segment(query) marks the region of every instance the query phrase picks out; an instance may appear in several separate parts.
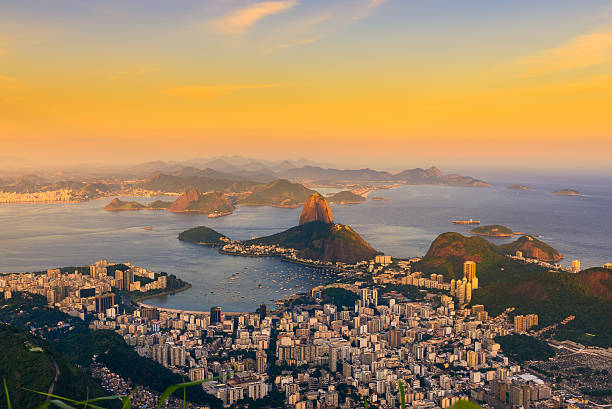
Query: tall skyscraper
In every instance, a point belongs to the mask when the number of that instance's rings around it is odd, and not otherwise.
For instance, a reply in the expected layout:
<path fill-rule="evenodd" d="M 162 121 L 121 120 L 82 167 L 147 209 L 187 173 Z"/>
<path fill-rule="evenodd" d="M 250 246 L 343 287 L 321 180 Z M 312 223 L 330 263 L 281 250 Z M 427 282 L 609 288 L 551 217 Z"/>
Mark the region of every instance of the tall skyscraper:
<path fill-rule="evenodd" d="M 215 306 L 217 307 L 211 307 L 210 312 L 210 320 L 211 324 L 218 323 L 222 322 L 221 321 L 221 315 L 222 311 L 220 306 Z"/>
<path fill-rule="evenodd" d="M 96 312 L 101 313 L 105 312 L 107 308 L 111 308 L 114 304 L 114 299 L 115 295 L 111 293 L 110 294 L 98 295 L 95 299 Z"/>
<path fill-rule="evenodd" d="M 473 261 L 467 261 L 465 262 L 464 263 L 464 276 L 468 281 L 468 282 L 472 280 L 476 275 L 476 263 Z"/>
<path fill-rule="evenodd" d="M 263 373 L 266 371 L 267 357 L 265 351 L 261 350 L 258 350 L 256 354 L 256 368 L 258 373 Z"/>
<path fill-rule="evenodd" d="M 266 304 L 261 303 L 263 304 L 260 305 L 259 312 L 260 321 L 263 321 L 266 317 L 267 311 Z"/>

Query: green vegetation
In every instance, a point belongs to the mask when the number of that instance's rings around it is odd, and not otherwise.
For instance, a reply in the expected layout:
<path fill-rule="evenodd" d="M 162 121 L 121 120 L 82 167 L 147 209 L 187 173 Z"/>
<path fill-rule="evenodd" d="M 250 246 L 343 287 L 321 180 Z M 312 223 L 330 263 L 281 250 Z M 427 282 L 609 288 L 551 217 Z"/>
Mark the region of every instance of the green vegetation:
<path fill-rule="evenodd" d="M 524 263 L 510 259 L 504 256 L 504 250 L 481 237 L 467 237 L 457 233 L 452 232 L 442 234 L 435 239 L 423 260 L 415 265 L 415 271 L 422 271 L 426 273 L 439 273 L 444 275 L 447 280 L 454 279 L 459 279 L 463 277 L 463 263 L 469 260 L 477 262 L 477 273 L 481 287 L 493 283 L 501 281 L 509 282 L 546 270 L 537 265 Z"/>
<path fill-rule="evenodd" d="M 491 314 L 497 315 L 509 307 L 516 307 L 512 314 L 523 314 L 538 313 L 540 328 L 557 323 L 574 314 L 575 319 L 557 327 L 555 336 L 560 339 L 568 339 L 588 345 L 607 347 L 612 346 L 612 328 L 609 324 L 612 320 L 612 304 L 609 287 L 607 293 L 601 293 L 610 282 L 611 272 L 588 270 L 577 274 L 558 273 L 546 271 L 524 277 L 511 285 L 501 282 L 491 284 L 473 293 L 472 304 L 484 304 Z"/>
<path fill-rule="evenodd" d="M 156 200 L 148 205 L 147 208 L 154 210 L 157 210 L 168 209 L 172 203 L 173 202 L 168 201 Z"/>
<path fill-rule="evenodd" d="M 503 354 L 517 362 L 522 363 L 525 361 L 540 360 L 544 360 L 552 357 L 556 355 L 556 351 L 545 342 L 533 337 L 526 335 L 512 334 L 514 335 L 500 336 L 496 337 L 495 341 L 500 344 Z"/>
<path fill-rule="evenodd" d="M 228 239 L 224 234 L 219 233 L 212 229 L 205 226 L 201 226 L 192 228 L 182 232 L 179 234 L 178 239 L 198 244 L 203 244 L 212 246 L 216 246 L 225 244 L 222 239 Z"/>
<path fill-rule="evenodd" d="M 322 299 L 324 303 L 329 303 L 333 304 L 340 309 L 344 307 L 353 308 L 356 302 L 360 297 L 360 296 L 351 291 L 341 288 L 334 287 L 330 287 L 322 291 Z"/>
<path fill-rule="evenodd" d="M 279 179 L 270 183 L 256 186 L 251 193 L 238 199 L 238 205 L 263 205 L 283 207 L 296 207 L 304 202 L 315 192 L 297 183 L 293 183 L 284 179 Z"/>
<path fill-rule="evenodd" d="M 274 244 L 289 248 L 293 248 L 299 251 L 298 255 L 302 258 L 338 262 L 354 263 L 359 261 L 372 259 L 377 252 L 354 231 L 348 226 L 337 224 L 331 224 L 315 221 L 291 228 L 283 232 L 268 236 L 243 242 L 248 245 L 253 244 L 270 245 Z"/>
<path fill-rule="evenodd" d="M 45 340 L 11 326 L 0 324 L 0 348 L 2 352 L 0 356 L 0 373 L 5 377 L 11 403 L 14 408 L 32 408 L 44 403 L 45 397 L 23 389 L 23 388 L 47 392 L 53 384 L 52 393 L 60 395 L 69 396 L 75 399 L 84 399 L 88 397 L 97 397 L 106 395 L 99 385 L 85 373 L 71 364 L 49 344 Z M 7 409 L 7 402 L 4 395 L 0 400 L 0 409 Z M 59 373 L 56 381 L 56 366 Z M 106 407 L 116 407 L 116 405 L 104 406 Z"/>
<path fill-rule="evenodd" d="M 130 347 L 126 343 L 121 336 L 112 331 L 101 330 L 72 335 L 57 341 L 57 348 L 68 356 L 76 363 L 83 366 L 87 366 L 92 362 L 92 358 L 96 353 L 98 362 L 102 363 L 112 371 L 126 379 L 130 379 L 136 384 L 143 385 L 157 391 L 163 391 L 169 385 L 183 382 L 183 378 L 153 360 L 141 357 Z M 214 408 L 221 408 L 221 402 L 216 398 L 206 393 L 200 388 L 188 388 L 187 393 L 187 399 L 191 402 L 201 404 L 207 404 Z M 182 393 L 177 392 L 177 397 L 182 397 Z"/>
<path fill-rule="evenodd" d="M 486 236 L 501 237 L 511 236 L 515 233 L 511 229 L 505 226 L 499 225 L 488 225 L 486 226 L 481 226 L 471 229 L 469 233 Z"/>
<path fill-rule="evenodd" d="M 326 198 L 329 203 L 340 204 L 356 204 L 364 202 L 366 198 L 357 194 L 356 194 L 351 191 L 342 191 L 331 195 Z"/>
<path fill-rule="evenodd" d="M 453 409 L 481 409 L 483 408 L 479 405 L 475 403 L 468 400 L 459 400 L 450 408 Z"/>

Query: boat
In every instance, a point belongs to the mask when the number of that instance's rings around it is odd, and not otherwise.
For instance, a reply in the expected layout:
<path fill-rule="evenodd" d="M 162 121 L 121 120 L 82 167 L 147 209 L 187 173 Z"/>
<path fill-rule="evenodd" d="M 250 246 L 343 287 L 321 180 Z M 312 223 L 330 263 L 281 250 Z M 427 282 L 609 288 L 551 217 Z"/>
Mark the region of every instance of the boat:
<path fill-rule="evenodd" d="M 152 227 L 147 226 L 143 228 L 145 229 L 143 230 L 152 230 Z"/>
<path fill-rule="evenodd" d="M 476 220 L 470 219 L 468 220 L 461 220 L 453 221 L 453 224 L 460 225 L 478 225 L 481 223 L 480 220 Z"/>

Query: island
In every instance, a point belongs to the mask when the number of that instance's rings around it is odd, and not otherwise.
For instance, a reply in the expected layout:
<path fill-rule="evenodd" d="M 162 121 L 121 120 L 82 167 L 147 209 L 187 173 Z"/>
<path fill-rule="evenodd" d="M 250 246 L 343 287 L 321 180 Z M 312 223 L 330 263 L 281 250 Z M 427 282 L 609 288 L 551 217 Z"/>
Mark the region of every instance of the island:
<path fill-rule="evenodd" d="M 514 235 L 519 235 L 519 232 L 514 232 L 509 228 L 505 226 L 499 225 L 488 225 L 486 226 L 480 226 L 473 229 L 469 230 L 470 233 L 483 236 L 498 237 L 510 237 Z"/>
<path fill-rule="evenodd" d="M 529 191 L 534 190 L 530 187 L 525 185 L 517 184 L 513 184 L 515 185 L 510 185 L 506 187 L 506 188 L 510 190 L 525 191 Z"/>
<path fill-rule="evenodd" d="M 366 198 L 351 191 L 342 191 L 328 196 L 326 200 L 330 203 L 343 205 L 354 204 L 358 204 L 364 202 Z"/>
<path fill-rule="evenodd" d="M 223 193 L 219 192 L 209 192 L 201 195 L 197 190 L 192 189 L 183 193 L 173 202 L 157 200 L 147 205 L 131 201 L 122 201 L 118 198 L 113 199 L 109 204 L 104 207 L 104 210 L 111 211 L 142 210 L 166 210 L 177 213 L 200 213 L 207 214 L 209 218 L 219 217 L 231 214 L 235 208 L 233 204 L 229 201 Z"/>
<path fill-rule="evenodd" d="M 382 197 L 372 197 L 371 200 L 375 201 L 384 202 L 388 202 L 389 200 L 389 199 Z"/>
<path fill-rule="evenodd" d="M 583 195 L 579 192 L 573 189 L 565 188 L 567 189 L 562 189 L 554 191 L 552 193 L 557 195 L 568 196 L 579 196 Z"/>
<path fill-rule="evenodd" d="M 178 239 L 184 241 L 206 246 L 213 247 L 222 246 L 232 241 L 224 235 L 219 233 L 212 229 L 205 226 L 199 226 L 182 232 L 178 235 Z"/>
<path fill-rule="evenodd" d="M 232 241 L 222 234 L 203 226 L 185 231 L 179 235 L 179 239 L 203 245 L 214 246 L 223 245 L 219 252 L 223 254 L 250 257 L 282 256 L 284 260 L 309 265 L 319 265 L 324 262 L 332 265 L 337 262 L 352 264 L 370 260 L 380 253 L 374 249 L 357 233 L 350 226 L 334 223 L 332 211 L 326 199 L 318 193 L 314 193 L 305 203 L 299 221 L 299 225 L 273 235 L 242 241 Z"/>

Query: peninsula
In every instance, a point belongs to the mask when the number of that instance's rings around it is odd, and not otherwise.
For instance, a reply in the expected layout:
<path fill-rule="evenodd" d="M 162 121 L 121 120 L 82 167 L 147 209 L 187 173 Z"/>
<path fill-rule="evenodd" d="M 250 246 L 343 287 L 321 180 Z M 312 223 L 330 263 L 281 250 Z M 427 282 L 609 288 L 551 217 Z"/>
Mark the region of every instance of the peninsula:
<path fill-rule="evenodd" d="M 343 205 L 354 204 L 358 204 L 363 202 L 367 199 L 365 197 L 355 193 L 351 191 L 343 191 L 330 195 L 326 199 L 330 203 Z"/>

